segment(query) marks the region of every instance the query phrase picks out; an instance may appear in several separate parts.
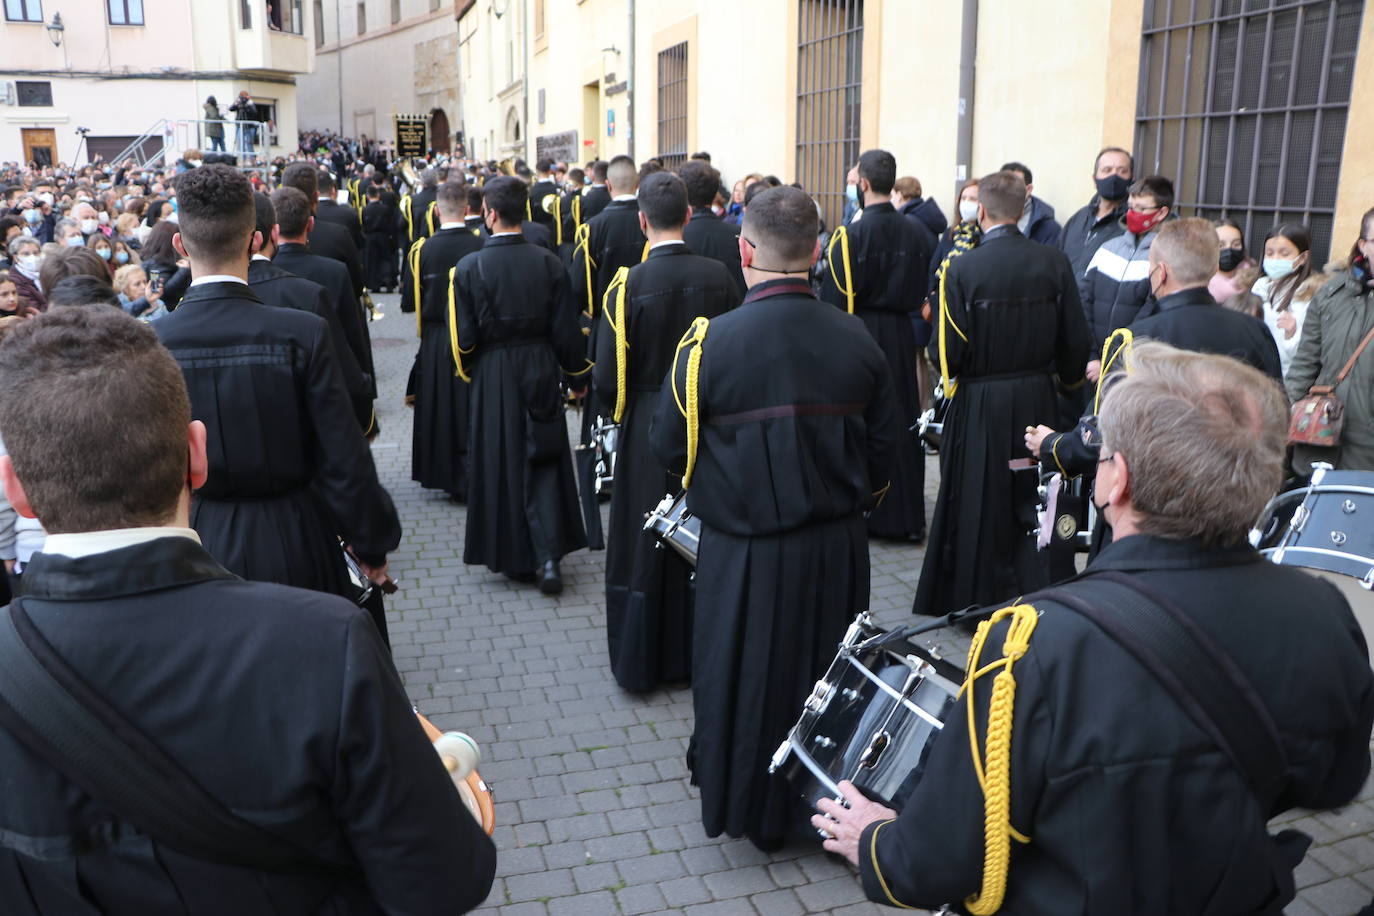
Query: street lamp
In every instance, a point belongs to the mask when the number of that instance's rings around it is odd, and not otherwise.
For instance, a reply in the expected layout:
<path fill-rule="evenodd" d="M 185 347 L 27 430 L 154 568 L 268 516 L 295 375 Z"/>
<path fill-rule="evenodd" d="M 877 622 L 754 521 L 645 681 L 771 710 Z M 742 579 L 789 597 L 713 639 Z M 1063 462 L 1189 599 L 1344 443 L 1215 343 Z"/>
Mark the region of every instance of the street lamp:
<path fill-rule="evenodd" d="M 65 29 L 59 12 L 55 12 L 51 22 L 46 26 L 46 30 L 52 43 L 55 48 L 61 46 Z"/>

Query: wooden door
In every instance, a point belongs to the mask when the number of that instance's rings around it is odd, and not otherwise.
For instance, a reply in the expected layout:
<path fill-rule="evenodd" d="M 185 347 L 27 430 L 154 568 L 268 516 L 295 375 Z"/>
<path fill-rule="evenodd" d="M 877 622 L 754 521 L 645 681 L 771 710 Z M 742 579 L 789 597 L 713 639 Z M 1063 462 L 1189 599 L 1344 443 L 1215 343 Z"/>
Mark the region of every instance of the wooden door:
<path fill-rule="evenodd" d="M 39 167 L 52 165 L 56 164 L 56 135 L 54 129 L 21 129 L 25 163 L 36 162 Z"/>

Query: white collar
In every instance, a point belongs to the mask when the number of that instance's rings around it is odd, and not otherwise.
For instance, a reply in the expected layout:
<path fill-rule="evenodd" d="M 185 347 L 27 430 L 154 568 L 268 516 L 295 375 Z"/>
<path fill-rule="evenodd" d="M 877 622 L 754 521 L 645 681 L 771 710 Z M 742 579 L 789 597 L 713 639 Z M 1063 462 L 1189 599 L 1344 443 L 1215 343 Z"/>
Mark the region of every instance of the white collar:
<path fill-rule="evenodd" d="M 681 239 L 671 239 L 655 243 L 650 246 L 650 251 L 663 247 L 673 245 L 685 245 L 685 241 Z"/>
<path fill-rule="evenodd" d="M 515 230 L 513 231 L 505 231 L 492 234 L 491 238 L 519 235 L 524 233 L 520 230 Z"/>
<path fill-rule="evenodd" d="M 617 195 L 612 198 L 612 202 L 619 202 L 624 201 L 637 200 L 637 193 L 632 194 Z"/>
<path fill-rule="evenodd" d="M 264 255 L 259 252 L 255 252 L 250 259 L 253 261 L 266 261 L 270 263 L 271 259 Z"/>
<path fill-rule="evenodd" d="M 599 184 L 594 183 L 589 186 L 590 187 L 583 189 L 586 190 L 604 188 L 607 186 L 603 183 Z"/>
<path fill-rule="evenodd" d="M 464 222 L 452 221 L 441 222 L 439 228 L 440 230 L 461 228 L 464 226 Z"/>
<path fill-rule="evenodd" d="M 193 278 L 189 286 L 193 288 L 200 285 L 214 283 L 230 283 L 247 284 L 246 278 L 233 275 L 207 275 Z"/>
<path fill-rule="evenodd" d="M 103 553 L 167 537 L 183 537 L 200 544 L 200 538 L 193 529 L 174 526 L 149 526 L 74 533 L 48 534 L 40 552 L 64 556 L 75 559 Z"/>

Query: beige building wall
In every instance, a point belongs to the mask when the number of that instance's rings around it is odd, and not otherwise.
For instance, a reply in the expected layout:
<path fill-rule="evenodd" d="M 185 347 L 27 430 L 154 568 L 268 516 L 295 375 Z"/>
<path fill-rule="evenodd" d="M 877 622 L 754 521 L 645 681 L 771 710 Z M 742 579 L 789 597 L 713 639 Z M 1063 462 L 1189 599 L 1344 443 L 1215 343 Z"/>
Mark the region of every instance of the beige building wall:
<path fill-rule="evenodd" d="M 1330 254 L 1332 260 L 1347 258 L 1352 245 L 1363 229 L 1359 224 L 1361 216 L 1374 205 L 1374 124 L 1360 114 L 1369 111 L 1374 104 L 1374 49 L 1374 9 L 1367 8 L 1363 17 L 1343 151 L 1339 187 Z"/>
<path fill-rule="evenodd" d="M 500 160 L 516 156 L 528 156 L 526 149 L 527 134 L 525 121 L 524 78 L 526 54 L 524 14 L 527 6 L 533 6 L 534 0 L 495 0 L 472 5 L 458 22 L 459 118 L 455 122 L 465 133 L 469 155 L 479 158 Z M 560 27 L 559 47 L 573 39 Z M 538 100 L 531 98 L 529 102 L 531 115 Z"/>

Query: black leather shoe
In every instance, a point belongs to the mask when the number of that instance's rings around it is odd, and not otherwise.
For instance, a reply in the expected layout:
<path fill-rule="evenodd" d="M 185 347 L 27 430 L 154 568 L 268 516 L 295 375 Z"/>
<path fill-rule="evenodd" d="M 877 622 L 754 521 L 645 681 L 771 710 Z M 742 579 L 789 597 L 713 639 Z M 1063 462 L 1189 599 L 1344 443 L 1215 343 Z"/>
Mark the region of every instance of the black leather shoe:
<path fill-rule="evenodd" d="M 545 563 L 538 580 L 538 587 L 541 592 L 548 595 L 555 595 L 561 593 L 563 587 L 558 562 L 551 560 Z"/>

